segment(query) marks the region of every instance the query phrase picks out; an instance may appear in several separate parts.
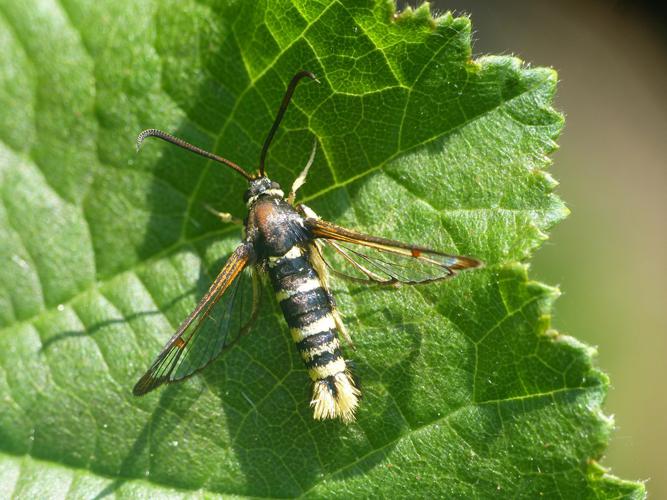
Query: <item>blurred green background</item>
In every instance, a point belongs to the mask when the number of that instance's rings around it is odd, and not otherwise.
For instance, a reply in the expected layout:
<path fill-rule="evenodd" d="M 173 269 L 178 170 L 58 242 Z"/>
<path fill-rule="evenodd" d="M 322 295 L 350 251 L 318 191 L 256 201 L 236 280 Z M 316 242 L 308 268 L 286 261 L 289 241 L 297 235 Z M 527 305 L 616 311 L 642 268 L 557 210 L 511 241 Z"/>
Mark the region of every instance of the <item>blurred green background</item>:
<path fill-rule="evenodd" d="M 612 386 L 605 407 L 606 413 L 615 417 L 617 428 L 603 464 L 624 479 L 648 480 L 647 489 L 652 498 L 667 498 L 667 402 L 665 398 L 667 378 L 667 275 L 666 271 L 667 237 L 665 218 L 667 214 L 667 46 L 665 14 L 642 2 L 517 0 L 490 2 L 482 0 L 433 1 L 434 12 L 450 10 L 471 15 L 475 35 L 474 54 L 513 54 L 536 66 L 552 66 L 559 71 L 560 82 L 556 105 L 568 118 L 551 172 L 561 183 L 558 191 L 573 213 L 553 231 L 551 238 L 537 254 L 532 265 L 532 277 L 559 286 L 563 294 L 556 306 L 554 327 L 598 347 L 597 365 L 610 375 Z"/>

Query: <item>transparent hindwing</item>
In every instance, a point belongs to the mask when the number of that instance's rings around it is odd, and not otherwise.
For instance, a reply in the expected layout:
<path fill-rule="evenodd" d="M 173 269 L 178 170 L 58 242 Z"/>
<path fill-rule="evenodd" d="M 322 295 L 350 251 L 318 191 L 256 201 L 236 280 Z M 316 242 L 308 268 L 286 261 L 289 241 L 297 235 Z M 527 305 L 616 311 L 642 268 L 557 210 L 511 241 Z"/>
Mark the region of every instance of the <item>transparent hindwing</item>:
<path fill-rule="evenodd" d="M 261 289 L 255 269 L 248 265 L 250 252 L 248 244 L 244 243 L 233 252 L 209 289 L 192 312 L 183 322 L 159 354 L 145 374 L 141 377 L 132 390 L 135 395 L 142 395 L 164 383 L 177 381 L 192 375 L 212 361 L 226 348 L 230 346 L 244 333 L 248 331 L 258 312 Z"/>

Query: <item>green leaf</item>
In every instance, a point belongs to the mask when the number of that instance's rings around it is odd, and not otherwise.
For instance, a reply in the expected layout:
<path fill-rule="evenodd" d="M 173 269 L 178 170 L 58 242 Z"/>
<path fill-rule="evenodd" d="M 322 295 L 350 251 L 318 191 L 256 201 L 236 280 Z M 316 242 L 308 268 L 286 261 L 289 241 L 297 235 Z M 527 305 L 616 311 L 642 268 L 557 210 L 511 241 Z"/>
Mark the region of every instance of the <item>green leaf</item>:
<path fill-rule="evenodd" d="M 529 280 L 525 262 L 567 211 L 552 191 L 556 183 L 544 170 L 564 119 L 551 108 L 557 77 L 551 69 L 529 68 L 513 57 L 471 58 L 469 19 L 445 15 L 433 20 L 427 6 L 396 16 L 393 5 L 384 1 L 158 2 L 4 1 L 0 2 L 0 304 L 0 493 L 20 497 L 208 495 L 348 497 L 353 496 L 488 497 L 492 496 L 643 497 L 643 485 L 615 479 L 598 465 L 614 423 L 600 411 L 609 380 L 591 365 L 592 349 L 550 329 L 550 313 L 557 290 Z M 240 229 L 223 225 L 205 210 L 205 203 L 242 217 L 244 180 L 227 169 L 154 140 L 136 156 L 133 141 L 142 128 L 159 127 L 253 169 L 288 80 L 300 68 L 316 72 L 322 84 L 304 83 L 298 90 L 270 155 L 269 174 L 287 188 L 307 160 L 314 135 L 319 141 L 318 156 L 300 198 L 326 218 L 356 229 L 482 258 L 487 266 L 443 284 L 380 291 L 335 283 L 336 297 L 358 348 L 348 352 L 362 381 L 364 397 L 356 425 L 312 421 L 308 379 L 270 294 L 255 330 L 201 375 L 137 399 L 130 394 L 133 384 L 212 280 L 222 260 L 240 239 Z"/>

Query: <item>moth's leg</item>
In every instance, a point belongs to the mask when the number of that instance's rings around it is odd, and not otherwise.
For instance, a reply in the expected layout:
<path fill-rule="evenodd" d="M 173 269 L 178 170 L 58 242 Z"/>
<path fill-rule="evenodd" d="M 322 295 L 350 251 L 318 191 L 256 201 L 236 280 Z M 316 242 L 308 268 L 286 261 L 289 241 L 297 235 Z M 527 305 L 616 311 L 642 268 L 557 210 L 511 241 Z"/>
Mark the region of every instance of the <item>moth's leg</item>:
<path fill-rule="evenodd" d="M 329 275 L 328 270 L 321 253 L 321 244 L 317 241 L 312 241 L 309 246 L 309 259 L 320 280 L 320 283 L 326 294 L 331 308 L 333 318 L 338 331 L 342 337 L 348 344 L 351 348 L 355 347 L 350 336 L 348 331 L 343 322 L 339 312 L 333 295 L 330 290 L 328 277 Z M 307 206 L 306 209 L 315 214 Z"/>
<path fill-rule="evenodd" d="M 304 169 L 295 180 L 292 186 L 289 194 L 287 199 L 288 203 L 293 205 L 295 200 L 296 194 L 299 188 L 305 184 L 308 172 L 314 161 L 315 156 L 317 147 L 317 140 L 316 138 L 308 161 Z"/>
<path fill-rule="evenodd" d="M 343 338 L 351 348 L 355 347 L 339 312 L 333 295 L 330 290 L 329 281 L 329 273 L 327 265 L 322 255 L 322 246 L 319 241 L 313 240 L 309 245 L 309 259 L 320 279 L 321 284 L 327 295 L 331 308 L 334 321 L 339 332 Z M 302 203 L 296 206 L 298 212 L 302 215 L 307 218 L 319 219 L 319 216 L 310 208 Z"/>
<path fill-rule="evenodd" d="M 312 209 L 304 204 L 299 204 L 295 207 L 299 213 L 305 218 L 318 219 L 320 218 Z"/>
<path fill-rule="evenodd" d="M 239 225 L 243 225 L 243 221 L 229 213 L 221 212 L 217 211 L 208 204 L 203 204 L 206 209 L 225 223 L 231 223 Z"/>
<path fill-rule="evenodd" d="M 333 294 L 326 288 L 327 296 L 328 296 L 332 311 L 332 315 L 337 328 L 339 332 L 343 338 L 352 349 L 355 349 L 355 346 L 352 340 L 348 330 L 342 320 L 342 318 L 336 304 Z"/>

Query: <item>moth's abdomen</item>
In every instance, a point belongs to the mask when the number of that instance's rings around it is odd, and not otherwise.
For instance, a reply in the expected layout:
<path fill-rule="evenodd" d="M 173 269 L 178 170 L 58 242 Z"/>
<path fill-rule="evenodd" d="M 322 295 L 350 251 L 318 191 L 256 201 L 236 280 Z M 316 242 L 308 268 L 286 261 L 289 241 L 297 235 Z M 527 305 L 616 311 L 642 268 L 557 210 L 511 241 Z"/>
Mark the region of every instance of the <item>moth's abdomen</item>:
<path fill-rule="evenodd" d="M 313 397 L 310 405 L 314 408 L 314 419 L 339 418 L 346 422 L 353 421 L 360 394 L 342 356 L 330 299 L 307 255 L 300 247 L 295 246 L 282 256 L 270 258 L 268 264 L 270 277 L 279 303 L 293 339 L 313 382 Z"/>

